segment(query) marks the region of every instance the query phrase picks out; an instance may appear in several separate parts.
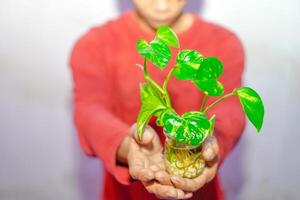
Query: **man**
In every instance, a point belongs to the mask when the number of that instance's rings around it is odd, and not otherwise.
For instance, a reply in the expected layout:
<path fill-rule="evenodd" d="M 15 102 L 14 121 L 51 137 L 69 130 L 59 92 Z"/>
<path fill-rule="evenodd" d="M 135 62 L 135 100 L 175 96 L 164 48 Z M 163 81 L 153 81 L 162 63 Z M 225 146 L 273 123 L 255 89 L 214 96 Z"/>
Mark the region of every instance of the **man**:
<path fill-rule="evenodd" d="M 206 57 L 211 56 L 217 56 L 224 64 L 224 73 L 221 79 L 227 92 L 241 85 L 241 80 L 244 64 L 244 56 L 241 44 L 235 35 L 226 29 L 207 22 L 193 14 L 182 12 L 187 0 L 132 0 L 135 10 L 124 13 L 120 17 L 101 26 L 93 28 L 76 43 L 71 58 L 71 64 L 74 81 L 74 117 L 81 145 L 86 154 L 98 157 L 104 161 L 105 173 L 103 200 L 121 200 L 131 199 L 135 200 L 170 199 L 198 199 L 221 200 L 223 196 L 218 177 L 216 173 L 220 165 L 236 143 L 243 130 L 245 122 L 244 116 L 237 99 L 233 98 L 225 101 L 222 107 L 217 107 L 211 111 L 217 115 L 214 137 L 208 138 L 204 143 L 204 148 L 203 152 L 207 165 L 203 174 L 194 179 L 186 179 L 168 174 L 162 161 L 162 143 L 165 139 L 161 129 L 155 125 L 154 120 L 150 121 L 150 125 L 146 128 L 142 141 L 137 140 L 135 123 L 140 106 L 139 83 L 144 82 L 143 74 L 136 64 L 142 63 L 143 58 L 137 54 L 135 44 L 140 37 L 149 41 L 153 39 L 156 29 L 161 25 L 169 25 L 178 35 L 182 49 L 196 49 Z M 186 111 L 199 110 L 202 97 L 195 86 L 190 82 L 171 79 L 169 85 L 169 91 L 173 107 L 180 115 Z M 156 81 L 163 80 L 169 68 L 175 66 L 172 59 L 165 71 L 149 66 L 149 72 Z M 172 55 L 177 52 L 172 48 Z"/>

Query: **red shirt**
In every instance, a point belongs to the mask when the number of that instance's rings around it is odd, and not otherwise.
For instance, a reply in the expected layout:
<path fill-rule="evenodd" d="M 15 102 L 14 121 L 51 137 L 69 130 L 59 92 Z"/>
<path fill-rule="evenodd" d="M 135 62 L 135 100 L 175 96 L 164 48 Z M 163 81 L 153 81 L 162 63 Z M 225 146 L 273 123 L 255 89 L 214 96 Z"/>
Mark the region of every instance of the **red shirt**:
<path fill-rule="evenodd" d="M 78 40 L 73 50 L 71 58 L 71 66 L 74 82 L 74 118 L 79 137 L 80 144 L 87 155 L 96 156 L 104 161 L 105 171 L 105 184 L 102 199 L 107 200 L 123 200 L 127 199 L 138 200 L 149 200 L 156 199 L 154 195 L 148 193 L 140 182 L 131 182 L 127 167 L 116 165 L 116 155 L 117 147 L 128 132 L 130 127 L 136 120 L 141 105 L 139 93 L 139 83 L 144 82 L 143 73 L 135 64 L 143 62 L 143 58 L 137 53 L 136 43 L 139 38 L 143 38 L 150 42 L 155 36 L 144 32 L 139 26 L 131 11 L 123 14 L 116 19 L 110 21 L 103 25 L 92 28 Z M 231 92 L 233 88 L 240 87 L 244 63 L 244 55 L 241 43 L 233 33 L 219 26 L 207 22 L 194 14 L 194 21 L 191 27 L 186 31 L 178 35 L 180 41 L 181 49 L 195 49 L 205 56 L 216 56 L 221 60 L 224 66 L 224 73 L 220 80 L 225 85 L 226 92 Z M 210 114 L 215 113 L 217 117 L 216 119 L 215 132 L 220 148 L 221 163 L 236 143 L 244 129 L 245 118 L 238 99 L 234 97 L 223 102 L 211 110 Z M 169 83 L 168 89 L 173 106 L 178 113 L 182 114 L 187 111 L 199 110 L 203 96 L 196 86 L 189 81 L 181 81 L 172 77 Z M 221 200 L 223 196 L 218 177 L 217 175 L 210 183 L 195 193 L 192 199 L 198 199 Z M 166 69 L 162 71 L 150 63 L 148 70 L 154 80 L 161 84 L 174 62 L 178 49 L 172 49 L 172 60 Z M 153 118 L 149 124 L 156 129 L 163 142 L 164 138 L 161 128 L 156 126 Z M 213 102 L 211 97 L 208 103 Z"/>

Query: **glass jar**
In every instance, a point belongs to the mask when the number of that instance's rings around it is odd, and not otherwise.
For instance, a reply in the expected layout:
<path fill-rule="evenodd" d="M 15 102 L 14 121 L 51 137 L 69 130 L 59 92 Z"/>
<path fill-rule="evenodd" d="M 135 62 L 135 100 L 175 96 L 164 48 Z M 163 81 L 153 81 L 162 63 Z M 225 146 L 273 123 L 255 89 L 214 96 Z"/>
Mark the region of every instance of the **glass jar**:
<path fill-rule="evenodd" d="M 166 139 L 164 149 L 164 158 L 167 171 L 169 174 L 176 175 L 186 178 L 194 178 L 200 175 L 203 171 L 205 167 L 205 162 L 202 155 L 202 145 L 194 146 L 189 145 L 178 142 L 177 141 L 166 134 Z"/>

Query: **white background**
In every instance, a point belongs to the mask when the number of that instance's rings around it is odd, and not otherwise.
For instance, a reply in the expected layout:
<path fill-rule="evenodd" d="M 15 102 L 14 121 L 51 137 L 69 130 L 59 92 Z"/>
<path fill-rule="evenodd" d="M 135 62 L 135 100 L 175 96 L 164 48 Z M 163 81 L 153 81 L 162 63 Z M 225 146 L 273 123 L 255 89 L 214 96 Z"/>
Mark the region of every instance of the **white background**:
<path fill-rule="evenodd" d="M 92 200 L 97 199 L 101 175 L 99 162 L 85 157 L 79 148 L 72 124 L 71 109 L 71 79 L 68 67 L 69 54 L 75 40 L 93 25 L 103 23 L 109 19 L 117 16 L 121 11 L 129 7 L 128 1 L 72 0 L 1 0 L 0 7 L 0 200 L 33 200 L 37 199 Z M 222 168 L 222 175 L 225 189 L 228 193 L 230 200 L 239 199 L 243 200 L 254 199 L 258 200 L 273 199 L 296 199 L 299 195 L 300 161 L 298 146 L 300 139 L 299 117 L 300 111 L 299 101 L 300 95 L 300 28 L 300 0 L 224 0 L 189 0 L 194 10 L 198 10 L 205 18 L 223 25 L 235 31 L 244 43 L 247 55 L 247 69 L 245 75 L 246 84 L 258 90 L 264 100 L 266 108 L 265 122 L 261 135 L 257 135 L 253 127 L 249 126 L 240 142 Z"/>

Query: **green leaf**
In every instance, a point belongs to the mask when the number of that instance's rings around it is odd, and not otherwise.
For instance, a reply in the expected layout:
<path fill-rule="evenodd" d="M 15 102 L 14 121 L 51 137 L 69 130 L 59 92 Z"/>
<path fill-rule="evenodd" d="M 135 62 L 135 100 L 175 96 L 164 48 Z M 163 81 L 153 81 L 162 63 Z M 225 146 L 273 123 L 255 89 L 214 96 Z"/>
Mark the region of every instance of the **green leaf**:
<path fill-rule="evenodd" d="M 163 69 L 169 62 L 171 58 L 171 52 L 169 48 L 166 44 L 159 40 L 154 40 L 149 43 L 151 44 L 148 44 L 145 40 L 141 39 L 137 41 L 137 49 L 140 55 L 144 56 L 145 58 L 149 60 L 155 65 L 161 69 Z"/>
<path fill-rule="evenodd" d="M 142 83 L 144 84 L 140 84 L 140 94 L 142 103 L 146 103 L 147 102 L 149 97 L 154 97 L 163 104 L 164 101 L 163 100 L 161 96 L 151 85 L 147 83 Z"/>
<path fill-rule="evenodd" d="M 164 114 L 163 119 L 164 131 L 165 129 L 166 134 L 172 137 L 179 142 L 183 143 L 187 143 L 191 145 L 197 145 L 203 142 L 210 132 L 211 127 L 211 123 L 202 112 L 188 112 L 183 115 L 180 117 L 178 114 L 173 111 L 169 111 Z"/>
<path fill-rule="evenodd" d="M 168 111 L 163 115 L 162 120 L 164 125 L 164 129 L 167 134 L 172 137 L 174 137 L 176 138 L 178 128 L 182 126 L 183 124 L 183 120 L 178 114 L 173 111 Z"/>
<path fill-rule="evenodd" d="M 182 117 L 186 120 L 191 121 L 189 122 L 193 122 L 194 125 L 201 127 L 207 130 L 208 128 L 209 130 L 210 124 L 207 118 L 204 113 L 196 111 L 190 111 L 192 112 L 187 112 L 182 115 Z"/>
<path fill-rule="evenodd" d="M 222 75 L 223 71 L 223 66 L 222 64 L 217 58 L 213 57 L 209 57 L 209 58 L 204 59 L 196 75 L 193 80 L 193 81 L 201 91 L 209 95 L 210 96 L 219 96 L 224 93 L 224 88 L 222 84 L 217 79 Z"/>
<path fill-rule="evenodd" d="M 176 34 L 170 27 L 166 26 L 160 26 L 157 30 L 156 37 L 163 42 L 168 45 L 172 46 L 176 48 L 179 48 L 179 42 L 178 38 Z"/>
<path fill-rule="evenodd" d="M 200 64 L 204 59 L 202 55 L 198 52 L 194 50 L 184 50 L 180 51 L 176 58 L 176 62 L 180 64 L 185 64 L 194 69 L 199 69 L 200 65 Z"/>
<path fill-rule="evenodd" d="M 145 83 L 140 86 L 140 91 L 142 103 L 142 106 L 138 115 L 137 122 L 137 130 L 139 138 L 140 140 L 142 137 L 143 133 L 145 126 L 146 126 L 153 115 L 162 110 L 166 109 L 166 107 L 163 102 L 160 96 L 149 84 Z"/>
<path fill-rule="evenodd" d="M 209 121 L 203 113 L 193 111 L 195 112 L 188 112 L 181 116 L 183 117 L 183 118 L 186 122 L 188 129 L 187 128 L 188 134 L 186 135 L 188 135 L 190 142 L 191 145 L 197 145 L 203 142 L 207 136 L 208 136 L 211 125 Z"/>
<path fill-rule="evenodd" d="M 136 46 L 139 54 L 145 57 L 147 56 L 148 57 L 152 54 L 152 50 L 151 46 L 147 43 L 148 42 L 142 39 L 139 39 L 137 42 Z"/>
<path fill-rule="evenodd" d="M 222 75 L 223 71 L 223 66 L 219 59 L 215 57 L 207 57 L 209 58 L 205 58 L 201 64 L 201 66 L 198 71 L 197 74 L 197 79 L 203 79 L 201 78 L 212 79 L 216 79 L 220 77 Z"/>
<path fill-rule="evenodd" d="M 210 96 L 219 96 L 223 94 L 224 92 L 224 86 L 220 82 L 215 79 L 201 79 L 199 80 L 193 80 L 193 81 L 200 90 Z"/>
<path fill-rule="evenodd" d="M 163 119 L 165 114 L 170 113 L 168 112 L 173 112 L 175 111 L 171 108 L 167 108 L 161 111 L 156 113 L 157 115 L 156 125 L 159 126 L 163 126 L 164 124 Z"/>
<path fill-rule="evenodd" d="M 175 77 L 181 80 L 188 80 L 193 78 L 196 74 L 200 66 L 200 64 L 203 60 L 203 56 L 198 52 L 194 50 L 181 50 L 177 56 L 176 61 L 177 63 L 174 69 L 174 71 L 173 73 Z"/>
<path fill-rule="evenodd" d="M 173 74 L 177 79 L 182 80 L 191 80 L 194 76 L 196 72 L 194 69 L 187 67 L 183 65 L 177 65 L 179 64 L 175 65 L 174 69 Z"/>
<path fill-rule="evenodd" d="M 184 65 L 183 63 L 182 65 L 176 64 L 174 68 L 173 75 L 180 80 L 189 80 L 193 78 L 196 72 L 196 70 L 194 70 L 194 69 Z"/>
<path fill-rule="evenodd" d="M 264 106 L 262 101 L 260 97 L 256 91 L 248 87 L 243 87 L 238 89 L 237 89 L 234 91 L 237 95 L 242 105 L 242 107 L 248 118 L 252 124 L 256 127 L 258 133 L 260 131 L 263 123 L 264 113 Z"/>

